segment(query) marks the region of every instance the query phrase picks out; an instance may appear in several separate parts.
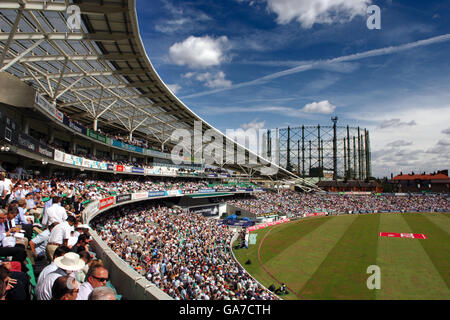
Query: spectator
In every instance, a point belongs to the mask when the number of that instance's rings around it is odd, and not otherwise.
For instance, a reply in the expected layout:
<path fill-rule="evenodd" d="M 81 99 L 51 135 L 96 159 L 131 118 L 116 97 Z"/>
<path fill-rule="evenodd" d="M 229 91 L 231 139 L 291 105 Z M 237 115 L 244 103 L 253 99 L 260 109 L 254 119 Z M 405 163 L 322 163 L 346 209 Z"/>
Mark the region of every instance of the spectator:
<path fill-rule="evenodd" d="M 44 277 L 41 287 L 39 287 L 39 291 L 36 292 L 38 300 L 51 300 L 52 296 L 52 290 L 54 282 L 60 277 L 68 275 L 74 277 L 74 273 L 80 270 L 84 267 L 85 263 L 81 260 L 79 255 L 72 252 L 68 252 L 63 256 L 56 258 L 54 262 L 58 268 Z"/>
<path fill-rule="evenodd" d="M 107 269 L 102 266 L 91 266 L 86 276 L 86 281 L 81 285 L 79 294 L 77 300 L 88 300 L 89 295 L 95 288 L 105 286 L 109 279 L 109 274 Z"/>
<path fill-rule="evenodd" d="M 42 223 L 44 226 L 52 224 L 53 222 L 57 222 L 61 223 L 67 220 L 67 215 L 66 210 L 65 208 L 61 206 L 61 199 L 59 196 L 55 196 L 52 200 L 52 204 L 50 208 L 47 209 L 44 215 Z"/>
<path fill-rule="evenodd" d="M 0 267 L 0 282 L 4 283 L 6 290 L 6 295 L 5 299 L 11 301 L 18 301 L 27 300 L 29 297 L 28 286 L 29 288 L 29 282 L 26 274 L 22 272 L 11 272 L 3 263 Z"/>
<path fill-rule="evenodd" d="M 6 177 L 6 173 L 4 172 L 0 172 L 0 204 L 3 208 L 5 206 L 9 199 L 13 185 L 12 181 L 8 178 Z"/>
<path fill-rule="evenodd" d="M 89 247 L 87 243 L 88 238 L 87 237 L 85 234 L 81 234 L 78 236 L 78 240 L 77 243 L 73 246 L 71 250 L 76 253 L 78 254 L 83 251 L 89 251 Z"/>
<path fill-rule="evenodd" d="M 111 288 L 104 286 L 102 287 L 98 287 L 94 289 L 91 293 L 88 298 L 88 300 L 116 300 L 116 296 L 114 290 Z"/>
<path fill-rule="evenodd" d="M 96 260 L 94 260 L 92 256 L 89 252 L 85 251 L 81 251 L 79 254 L 81 259 L 85 262 L 85 264 L 84 268 L 80 270 L 76 273 L 76 277 L 77 281 L 81 283 L 85 282 L 86 276 L 88 272 L 90 267 L 94 264 Z"/>
<path fill-rule="evenodd" d="M 79 290 L 79 285 L 77 281 L 73 277 L 67 276 L 62 276 L 57 278 L 54 283 L 52 287 L 52 300 L 76 300 Z"/>
<path fill-rule="evenodd" d="M 48 244 L 46 250 L 49 261 L 53 261 L 53 253 L 56 248 L 61 245 L 67 246 L 69 238 L 71 235 L 72 230 L 73 232 L 73 227 L 78 223 L 75 217 L 70 216 L 67 220 L 63 222 L 56 225 L 51 232 L 49 237 Z"/>
<path fill-rule="evenodd" d="M 18 213 L 15 218 L 15 223 L 16 225 L 20 225 L 23 230 L 25 231 L 25 236 L 29 241 L 32 237 L 33 231 L 33 223 L 31 219 L 31 218 L 26 216 L 27 211 L 26 206 L 26 201 L 25 199 L 21 199 L 18 203 Z"/>
<path fill-rule="evenodd" d="M 43 290 L 41 289 L 43 286 L 44 280 L 47 276 L 49 274 L 57 270 L 58 268 L 56 264 L 55 265 L 55 260 L 56 258 L 64 256 L 66 253 L 71 252 L 69 248 L 65 246 L 61 246 L 57 247 L 54 253 L 54 260 L 41 271 L 37 280 L 36 289 L 36 293 Z"/>
<path fill-rule="evenodd" d="M 2 301 L 6 300 L 6 286 L 5 282 L 0 280 L 0 301 Z"/>
<path fill-rule="evenodd" d="M 13 261 L 19 261 L 22 265 L 27 256 L 25 249 L 23 246 L 17 244 L 11 247 L 7 246 L 3 246 L 4 239 L 11 236 L 15 232 L 19 230 L 9 227 L 7 217 L 5 210 L 0 210 L 0 256 L 4 256 L 6 257 L 11 256 Z"/>
<path fill-rule="evenodd" d="M 8 210 L 4 224 L 5 231 L 10 231 L 10 236 L 4 238 L 3 245 L 5 247 L 18 247 L 22 248 L 26 250 L 28 243 L 28 239 L 24 237 L 21 226 L 16 224 L 16 217 L 18 213 L 18 208 L 14 205 L 9 205 Z"/>
<path fill-rule="evenodd" d="M 84 209 L 83 201 L 84 203 L 82 196 L 78 197 L 76 201 L 73 203 L 75 212 L 76 215 L 80 214 Z"/>
<path fill-rule="evenodd" d="M 46 257 L 46 250 L 50 236 L 51 232 L 54 228 L 54 227 L 60 223 L 56 222 L 53 222 L 47 229 L 40 233 L 34 238 L 29 242 L 30 248 L 34 257 L 40 260 Z"/>
<path fill-rule="evenodd" d="M 26 204 L 26 208 L 29 213 L 34 216 L 34 221 L 37 221 L 41 219 L 43 210 L 42 208 L 38 208 L 37 206 L 36 199 L 36 193 L 32 192 L 29 192 L 25 197 Z"/>

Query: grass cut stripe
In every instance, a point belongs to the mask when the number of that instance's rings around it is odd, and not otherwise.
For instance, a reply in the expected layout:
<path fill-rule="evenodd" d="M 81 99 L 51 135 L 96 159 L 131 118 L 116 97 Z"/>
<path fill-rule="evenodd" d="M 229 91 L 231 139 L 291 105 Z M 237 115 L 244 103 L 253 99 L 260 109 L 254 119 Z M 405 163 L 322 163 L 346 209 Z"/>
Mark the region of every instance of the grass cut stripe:
<path fill-rule="evenodd" d="M 264 236 L 270 231 L 270 237 L 276 240 L 276 247 L 269 245 L 272 250 L 265 251 L 265 243 L 261 250 L 262 263 L 264 264 L 269 260 L 276 256 L 280 252 L 280 248 L 287 247 L 294 242 L 297 241 L 327 221 L 332 218 L 311 218 L 267 228 L 251 233 L 252 234 L 257 233 L 257 241 L 255 245 L 249 245 L 249 249 L 233 249 L 236 258 L 249 273 L 262 284 L 266 287 L 276 283 L 260 266 L 258 262 L 258 249 Z M 251 264 L 244 264 L 250 259 Z M 292 299 L 296 299 L 295 295 L 292 294 Z M 283 295 L 283 299 L 287 298 Z"/>
<path fill-rule="evenodd" d="M 366 283 L 369 276 L 366 272 L 368 266 L 376 264 L 378 235 L 380 216 L 379 214 L 372 214 L 368 215 L 361 215 L 356 218 L 339 241 L 334 247 L 320 266 L 307 283 L 298 294 L 310 299 L 361 299 L 366 300 L 371 299 L 375 299 L 375 294 L 374 290 L 368 290 Z"/>
<path fill-rule="evenodd" d="M 285 248 L 276 257 L 265 263 L 265 267 L 278 279 L 297 292 L 304 286 L 326 258 L 326 257 L 356 218 L 356 215 L 346 215 L 348 216 L 336 217 L 330 219 L 305 235 L 296 242 Z M 273 238 L 271 233 L 264 242 L 263 246 L 267 246 Z M 296 299 L 295 295 L 291 294 L 283 297 L 283 299 Z"/>
<path fill-rule="evenodd" d="M 282 253 L 286 249 L 326 222 L 334 219 L 336 217 L 326 217 L 324 218 L 312 218 L 289 223 L 274 228 L 271 233 L 265 241 L 263 246 L 261 249 L 261 259 L 264 264 L 273 259 L 277 259 L 277 256 Z"/>
<path fill-rule="evenodd" d="M 447 233 L 450 234 L 450 219 L 447 219 L 446 216 L 450 216 L 449 214 L 435 213 L 429 213 L 424 215 L 429 221 L 433 223 Z"/>
<path fill-rule="evenodd" d="M 381 270 L 381 290 L 375 290 L 377 299 L 388 300 L 398 299 L 405 300 L 439 299 L 448 294 L 448 289 L 437 270 L 422 246 L 422 242 L 429 240 L 424 239 L 394 238 L 384 237 L 379 237 L 378 246 L 377 264 Z M 386 214 L 381 216 L 380 221 L 380 231 L 385 232 L 408 233 L 413 233 L 413 231 L 401 214 Z"/>
<path fill-rule="evenodd" d="M 449 257 L 450 251 L 450 235 L 430 221 L 426 216 L 426 214 L 404 214 L 403 217 L 410 226 L 413 233 L 422 233 L 427 235 L 428 239 L 420 242 L 444 281 L 446 282 L 447 287 L 450 287 L 450 261 Z"/>

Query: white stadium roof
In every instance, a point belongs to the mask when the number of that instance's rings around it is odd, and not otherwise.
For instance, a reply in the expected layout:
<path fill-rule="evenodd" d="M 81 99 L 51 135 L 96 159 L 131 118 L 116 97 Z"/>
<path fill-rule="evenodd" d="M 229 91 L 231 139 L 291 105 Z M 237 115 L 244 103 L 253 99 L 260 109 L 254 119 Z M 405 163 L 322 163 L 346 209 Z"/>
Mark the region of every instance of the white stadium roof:
<path fill-rule="evenodd" d="M 7 72 L 16 76 L 46 96 L 48 100 L 56 102 L 59 109 L 71 117 L 90 127 L 96 125 L 104 131 L 130 133 L 161 145 L 174 146 L 170 141 L 171 133 L 177 129 L 186 129 L 192 132 L 194 128 L 194 121 L 201 121 L 203 131 L 212 129 L 224 137 L 224 151 L 226 142 L 230 140 L 193 112 L 171 92 L 158 75 L 147 56 L 139 31 L 135 4 L 135 0 L 82 0 L 64 1 L 18 0 L 14 1 L 2 0 L 0 4 L 0 72 Z M 261 167 L 263 159 L 236 142 L 231 142 L 235 149 L 244 150 L 246 159 L 250 156 L 257 159 L 257 164 L 240 165 L 227 163 L 223 167 L 252 174 Z M 68 25 L 67 8 L 73 4 L 81 8 L 81 30 L 71 30 Z M 272 163 L 278 172 L 274 179 L 286 178 L 291 179 L 299 177 Z"/>

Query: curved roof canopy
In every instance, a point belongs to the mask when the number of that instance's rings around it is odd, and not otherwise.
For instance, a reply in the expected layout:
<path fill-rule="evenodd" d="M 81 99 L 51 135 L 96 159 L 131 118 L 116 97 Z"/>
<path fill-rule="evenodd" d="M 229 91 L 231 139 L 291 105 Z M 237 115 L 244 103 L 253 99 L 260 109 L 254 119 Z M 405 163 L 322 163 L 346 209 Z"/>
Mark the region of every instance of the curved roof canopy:
<path fill-rule="evenodd" d="M 35 88 L 50 100 L 57 103 L 58 108 L 72 118 L 90 127 L 96 126 L 109 133 L 131 133 L 160 145 L 173 146 L 171 135 L 175 129 L 185 129 L 193 133 L 194 121 L 201 121 L 203 132 L 211 129 L 223 138 L 224 147 L 230 140 L 193 112 L 176 97 L 163 82 L 155 70 L 146 54 L 139 32 L 135 3 L 135 0 L 95 0 L 51 1 L 1 0 L 0 5 L 0 71 L 9 72 Z M 245 158 L 253 157 L 257 159 L 256 164 L 241 164 L 225 163 L 225 168 L 251 173 L 261 168 L 262 159 L 238 143 L 231 141 L 236 153 L 238 149 L 245 154 Z M 72 5 L 78 6 L 81 13 L 80 29 L 71 29 L 68 22 L 71 17 L 67 9 Z M 278 171 L 276 178 L 298 178 L 282 168 L 272 164 Z M 69 23 L 77 22 L 72 19 Z"/>

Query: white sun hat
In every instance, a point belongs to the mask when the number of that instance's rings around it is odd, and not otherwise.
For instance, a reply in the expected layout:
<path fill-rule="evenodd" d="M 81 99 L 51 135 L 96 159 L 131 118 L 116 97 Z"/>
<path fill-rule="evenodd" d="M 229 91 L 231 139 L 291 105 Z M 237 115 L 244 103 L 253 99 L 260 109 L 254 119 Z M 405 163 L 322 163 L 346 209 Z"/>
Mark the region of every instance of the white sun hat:
<path fill-rule="evenodd" d="M 67 271 L 76 271 L 80 270 L 85 266 L 85 262 L 82 260 L 78 254 L 71 252 L 69 252 L 62 256 L 55 259 L 55 264 L 60 268 Z"/>

